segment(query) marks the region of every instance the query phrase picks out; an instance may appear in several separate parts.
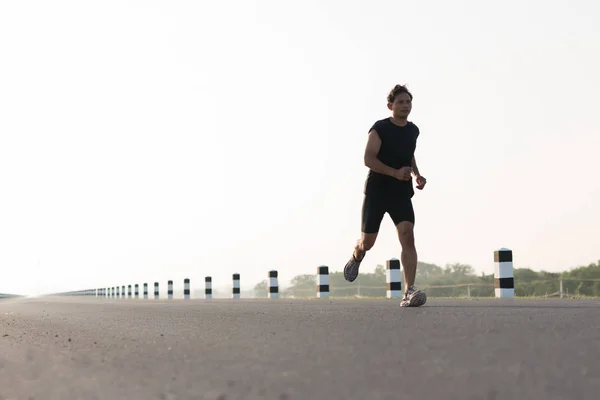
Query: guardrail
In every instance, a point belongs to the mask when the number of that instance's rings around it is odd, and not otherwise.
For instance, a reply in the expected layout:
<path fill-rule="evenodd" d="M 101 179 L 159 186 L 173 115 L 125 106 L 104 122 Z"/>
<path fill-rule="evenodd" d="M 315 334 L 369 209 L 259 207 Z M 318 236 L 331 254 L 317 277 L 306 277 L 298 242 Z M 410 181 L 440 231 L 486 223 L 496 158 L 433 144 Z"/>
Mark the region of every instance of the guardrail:
<path fill-rule="evenodd" d="M 580 290 L 569 290 L 567 282 L 576 282 L 578 286 L 584 283 L 600 282 L 600 279 L 592 279 L 559 278 L 548 280 L 530 280 L 518 283 L 515 287 L 515 297 L 558 298 L 595 298 L 600 297 L 600 292 L 596 295 L 586 295 Z M 495 283 L 473 282 L 469 283 L 442 285 L 433 285 L 425 284 L 418 287 L 424 290 L 430 298 L 495 298 Z M 359 298 L 378 298 L 385 297 L 387 286 L 383 285 L 365 285 L 358 283 L 356 285 L 330 286 L 330 291 L 334 297 L 346 298 L 350 297 Z M 294 287 L 292 295 L 284 295 L 284 297 L 297 298 L 307 298 L 312 297 L 313 289 Z M 534 291 L 530 294 L 526 287 L 544 283 L 552 283 L 547 290 Z M 449 291 L 444 289 L 454 289 Z"/>

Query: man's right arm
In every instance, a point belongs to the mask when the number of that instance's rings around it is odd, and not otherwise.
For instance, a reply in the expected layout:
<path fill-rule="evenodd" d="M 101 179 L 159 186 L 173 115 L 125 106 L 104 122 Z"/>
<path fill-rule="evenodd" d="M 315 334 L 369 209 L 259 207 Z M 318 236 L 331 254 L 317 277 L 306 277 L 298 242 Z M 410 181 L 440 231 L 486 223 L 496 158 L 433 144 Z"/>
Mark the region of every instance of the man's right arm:
<path fill-rule="evenodd" d="M 364 157 L 364 162 L 366 166 L 375 172 L 393 177 L 397 177 L 398 170 L 397 170 L 386 165 L 377 158 L 377 156 L 381 146 L 381 140 L 378 134 L 374 128 L 369 133 L 368 139 L 365 150 Z"/>

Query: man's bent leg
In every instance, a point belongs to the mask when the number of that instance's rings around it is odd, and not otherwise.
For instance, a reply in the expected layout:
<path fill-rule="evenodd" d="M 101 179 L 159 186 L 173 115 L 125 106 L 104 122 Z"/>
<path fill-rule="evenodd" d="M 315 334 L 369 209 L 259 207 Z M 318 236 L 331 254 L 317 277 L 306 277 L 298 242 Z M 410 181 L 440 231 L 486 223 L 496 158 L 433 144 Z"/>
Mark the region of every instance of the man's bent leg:
<path fill-rule="evenodd" d="M 362 232 L 361 237 L 357 242 L 354 249 L 354 256 L 358 261 L 362 261 L 367 252 L 374 246 L 378 233 L 368 233 Z"/>
<path fill-rule="evenodd" d="M 357 278 L 360 265 L 366 254 L 374 245 L 377 237 L 381 222 L 386 211 L 384 205 L 383 199 L 379 197 L 375 197 L 370 195 L 366 195 L 363 201 L 361 220 L 361 237 L 356 244 L 352 256 L 344 268 L 344 277 L 347 281 L 352 282 Z"/>

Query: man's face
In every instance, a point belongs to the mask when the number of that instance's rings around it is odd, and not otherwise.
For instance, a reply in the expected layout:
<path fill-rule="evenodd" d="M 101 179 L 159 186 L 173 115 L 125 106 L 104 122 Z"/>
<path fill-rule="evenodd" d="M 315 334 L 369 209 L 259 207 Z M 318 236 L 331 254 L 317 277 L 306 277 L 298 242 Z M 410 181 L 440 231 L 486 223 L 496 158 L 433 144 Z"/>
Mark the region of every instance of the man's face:
<path fill-rule="evenodd" d="M 399 93 L 395 98 L 394 103 L 388 103 L 388 108 L 393 112 L 393 116 L 397 118 L 406 118 L 410 114 L 412 107 L 412 102 L 410 96 L 406 93 Z"/>

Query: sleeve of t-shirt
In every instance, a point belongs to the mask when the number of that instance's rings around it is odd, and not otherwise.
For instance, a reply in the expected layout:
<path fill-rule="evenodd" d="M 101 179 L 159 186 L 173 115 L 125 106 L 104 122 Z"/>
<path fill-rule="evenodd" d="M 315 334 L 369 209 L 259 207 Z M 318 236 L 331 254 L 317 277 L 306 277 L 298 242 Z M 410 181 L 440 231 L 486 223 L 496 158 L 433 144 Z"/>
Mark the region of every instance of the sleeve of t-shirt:
<path fill-rule="evenodd" d="M 412 125 L 415 129 L 415 139 L 417 139 L 421 133 L 421 131 L 420 131 L 418 126 L 413 122 L 411 122 Z"/>
<path fill-rule="evenodd" d="M 376 121 L 371 127 L 368 132 L 369 134 L 372 130 L 376 130 L 379 135 L 380 135 L 382 131 L 381 128 L 381 121 Z"/>

